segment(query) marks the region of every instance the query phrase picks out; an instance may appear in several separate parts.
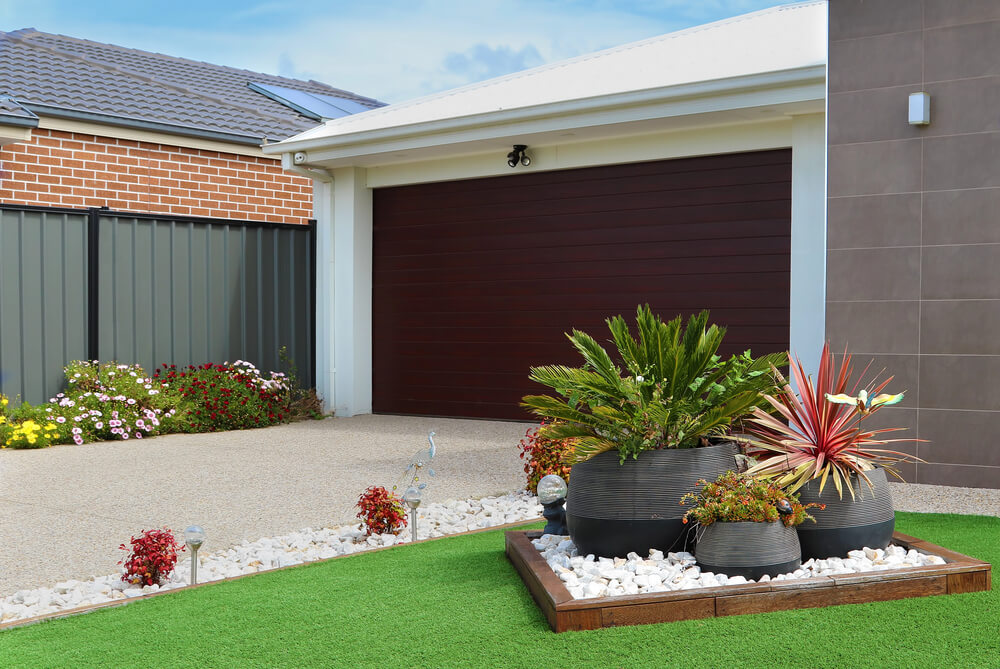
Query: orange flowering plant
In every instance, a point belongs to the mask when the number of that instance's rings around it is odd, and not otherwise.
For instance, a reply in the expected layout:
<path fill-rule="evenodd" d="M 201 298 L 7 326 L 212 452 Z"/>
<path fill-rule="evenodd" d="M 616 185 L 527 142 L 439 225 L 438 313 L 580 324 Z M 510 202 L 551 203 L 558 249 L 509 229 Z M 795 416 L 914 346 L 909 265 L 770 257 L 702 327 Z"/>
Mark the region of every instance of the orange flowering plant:
<path fill-rule="evenodd" d="M 680 500 L 682 505 L 693 505 L 686 513 L 683 519 L 684 524 L 693 519 L 704 527 L 715 522 L 771 522 L 780 521 L 787 526 L 796 526 L 807 520 L 815 522 L 815 518 L 806 511 L 811 508 L 824 508 L 824 505 L 813 503 L 802 505 L 797 495 L 787 492 L 773 483 L 765 479 L 730 471 L 723 474 L 714 482 L 709 482 L 704 479 L 697 481 L 700 491 L 688 493 Z"/>

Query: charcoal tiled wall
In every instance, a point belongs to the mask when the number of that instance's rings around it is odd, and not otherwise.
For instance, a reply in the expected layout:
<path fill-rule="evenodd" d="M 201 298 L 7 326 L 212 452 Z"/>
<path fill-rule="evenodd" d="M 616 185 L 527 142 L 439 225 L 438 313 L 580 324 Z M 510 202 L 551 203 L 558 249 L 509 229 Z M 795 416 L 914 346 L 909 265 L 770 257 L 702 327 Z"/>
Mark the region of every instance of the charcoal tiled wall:
<path fill-rule="evenodd" d="M 836 350 L 847 345 L 859 360 L 875 359 L 874 369 L 885 368 L 897 378 L 890 388 L 908 390 L 904 408 L 889 408 L 879 416 L 880 422 L 909 427 L 908 435 L 929 441 L 907 447 L 928 462 L 904 468 L 907 479 L 914 482 L 1000 488 L 1000 47 L 1000 0 L 830 0 L 828 147 L 828 245 L 827 334 Z M 931 95 L 931 125 L 911 126 L 907 121 L 908 94 L 923 90 Z"/>

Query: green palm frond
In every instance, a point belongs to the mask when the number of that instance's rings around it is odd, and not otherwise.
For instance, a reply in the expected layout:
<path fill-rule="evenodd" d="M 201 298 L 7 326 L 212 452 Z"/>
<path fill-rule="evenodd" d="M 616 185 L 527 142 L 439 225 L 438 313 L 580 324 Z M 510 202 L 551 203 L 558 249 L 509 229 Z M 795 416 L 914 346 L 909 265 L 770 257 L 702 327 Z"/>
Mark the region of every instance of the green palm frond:
<path fill-rule="evenodd" d="M 761 407 L 773 410 L 762 397 L 761 392 L 775 393 L 778 375 L 772 368 L 786 364 L 785 354 L 772 354 L 754 359 L 749 352 L 724 360 L 717 355 L 726 329 L 710 324 L 707 310 L 690 317 L 685 325 L 680 316 L 666 322 L 654 314 L 648 305 L 639 305 L 636 314 L 637 340 L 622 315 L 606 319 L 618 357 L 625 370 L 625 376 L 610 354 L 591 336 L 575 329 L 568 337 L 585 362 L 579 369 L 560 365 L 532 367 L 529 378 L 554 390 L 561 398 L 537 394 L 523 398 L 522 404 L 538 416 L 559 422 L 547 428 L 549 435 L 578 440 L 574 458 L 582 460 L 612 449 L 618 449 L 623 460 L 644 450 L 698 446 L 701 438 L 725 433 L 733 423 Z"/>
<path fill-rule="evenodd" d="M 607 352 L 589 335 L 574 329 L 572 334 L 568 336 L 575 348 L 579 351 L 586 361 L 601 377 L 610 382 L 621 378 L 620 370 L 615 366 Z"/>

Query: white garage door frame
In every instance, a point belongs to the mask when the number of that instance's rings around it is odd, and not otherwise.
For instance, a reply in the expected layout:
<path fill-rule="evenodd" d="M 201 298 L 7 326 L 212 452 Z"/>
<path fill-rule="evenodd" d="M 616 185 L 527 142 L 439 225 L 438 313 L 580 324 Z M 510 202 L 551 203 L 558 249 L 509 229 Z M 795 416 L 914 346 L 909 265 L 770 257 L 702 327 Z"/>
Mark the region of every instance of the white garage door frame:
<path fill-rule="evenodd" d="M 318 225 L 317 248 L 317 389 L 329 409 L 343 417 L 372 412 L 372 188 L 513 173 L 497 151 L 399 164 L 365 167 L 356 166 L 333 168 L 331 182 L 317 182 L 314 196 Z M 812 369 L 823 342 L 825 327 L 826 242 L 825 203 L 826 165 L 825 114 L 809 113 L 763 122 L 641 134 L 582 142 L 533 146 L 531 171 L 540 171 L 778 148 L 792 148 L 791 282 L 789 339 L 793 351 Z"/>

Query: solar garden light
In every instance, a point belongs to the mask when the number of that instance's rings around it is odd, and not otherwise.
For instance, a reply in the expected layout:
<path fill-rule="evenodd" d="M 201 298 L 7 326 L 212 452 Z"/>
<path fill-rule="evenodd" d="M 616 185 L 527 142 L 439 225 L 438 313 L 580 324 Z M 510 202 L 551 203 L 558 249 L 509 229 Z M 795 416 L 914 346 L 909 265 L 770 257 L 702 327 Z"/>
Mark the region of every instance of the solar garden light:
<path fill-rule="evenodd" d="M 417 542 L 417 508 L 421 502 L 421 490 L 415 486 L 409 486 L 403 494 L 403 501 L 411 508 L 411 523 L 412 541 Z"/>
<path fill-rule="evenodd" d="M 543 517 L 548 521 L 542 533 L 563 536 L 568 534 L 566 523 L 566 514 L 564 506 L 568 488 L 566 481 L 556 474 L 550 474 L 541 478 L 536 489 L 538 500 L 543 506 Z"/>
<path fill-rule="evenodd" d="M 203 528 L 197 525 L 193 525 L 186 528 L 184 534 L 185 542 L 192 554 L 191 563 L 190 585 L 197 585 L 198 550 L 204 542 L 205 538 L 205 532 Z"/>

